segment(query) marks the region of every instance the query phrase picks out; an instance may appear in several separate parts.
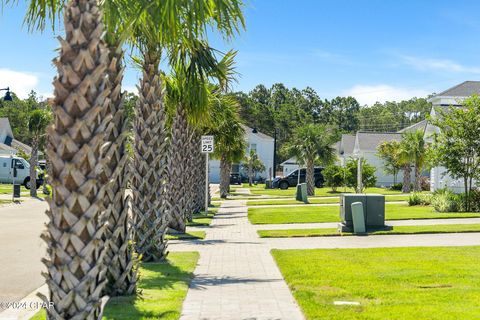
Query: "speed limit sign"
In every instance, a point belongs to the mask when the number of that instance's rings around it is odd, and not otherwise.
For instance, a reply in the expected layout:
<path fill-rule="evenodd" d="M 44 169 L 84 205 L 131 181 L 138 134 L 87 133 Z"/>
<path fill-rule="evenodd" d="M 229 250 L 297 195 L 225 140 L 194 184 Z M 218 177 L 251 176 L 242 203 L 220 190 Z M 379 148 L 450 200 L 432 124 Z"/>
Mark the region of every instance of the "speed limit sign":
<path fill-rule="evenodd" d="M 214 150 L 214 136 L 208 135 L 203 135 L 201 141 L 201 152 L 204 153 L 212 153 Z"/>

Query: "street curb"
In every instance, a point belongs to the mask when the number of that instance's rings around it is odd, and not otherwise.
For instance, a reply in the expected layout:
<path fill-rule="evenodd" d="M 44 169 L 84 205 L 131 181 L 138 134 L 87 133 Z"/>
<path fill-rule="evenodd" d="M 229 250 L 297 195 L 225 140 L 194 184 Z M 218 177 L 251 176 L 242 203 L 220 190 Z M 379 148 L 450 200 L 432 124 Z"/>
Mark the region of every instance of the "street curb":
<path fill-rule="evenodd" d="M 39 293 L 44 294 L 42 295 L 48 296 L 48 286 L 45 284 L 35 290 L 22 299 L 22 300 L 17 304 L 21 306 L 26 304 L 27 308 L 17 308 L 19 309 L 11 308 L 6 310 L 0 313 L 0 320 L 28 320 L 36 314 L 41 308 L 35 308 L 33 309 L 29 307 L 31 304 L 35 304 L 39 306 L 44 302 L 36 295 Z"/>

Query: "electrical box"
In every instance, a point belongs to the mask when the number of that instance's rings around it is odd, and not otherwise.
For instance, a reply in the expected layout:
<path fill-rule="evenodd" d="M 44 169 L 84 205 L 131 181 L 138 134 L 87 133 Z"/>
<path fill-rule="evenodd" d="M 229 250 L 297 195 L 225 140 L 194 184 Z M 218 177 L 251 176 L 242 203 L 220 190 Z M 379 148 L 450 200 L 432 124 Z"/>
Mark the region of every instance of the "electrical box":
<path fill-rule="evenodd" d="M 353 231 L 352 203 L 358 202 L 362 203 L 364 212 L 365 225 L 367 229 L 382 229 L 387 228 L 385 225 L 385 196 L 378 194 L 342 194 L 340 198 L 340 218 L 341 222 L 338 228 L 342 231 Z"/>

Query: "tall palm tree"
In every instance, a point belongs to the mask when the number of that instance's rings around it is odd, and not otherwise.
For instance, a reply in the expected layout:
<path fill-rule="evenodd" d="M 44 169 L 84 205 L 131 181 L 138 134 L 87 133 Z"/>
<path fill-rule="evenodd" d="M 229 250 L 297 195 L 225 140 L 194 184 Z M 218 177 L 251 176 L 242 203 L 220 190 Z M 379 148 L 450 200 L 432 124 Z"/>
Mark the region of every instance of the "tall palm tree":
<path fill-rule="evenodd" d="M 245 138 L 245 132 L 242 126 L 238 113 L 238 102 L 233 96 L 229 95 L 220 94 L 214 103 L 214 109 L 212 109 L 217 118 L 212 124 L 212 128 L 210 129 L 210 133 L 215 136 L 215 141 L 213 157 L 220 160 L 220 198 L 226 198 L 229 191 L 231 169 L 233 164 L 240 161 L 244 158 L 247 145 Z"/>
<path fill-rule="evenodd" d="M 333 128 L 323 125 L 307 124 L 294 130 L 293 136 L 285 145 L 284 152 L 290 156 L 296 156 L 299 161 L 306 164 L 306 172 L 307 194 L 312 197 L 315 193 L 314 169 L 315 163 L 320 163 L 323 165 L 330 165 L 335 159 L 335 150 L 332 146 L 337 140 L 337 134 Z"/>
<path fill-rule="evenodd" d="M 106 71 L 110 93 L 108 107 L 103 110 L 103 117 L 113 117 L 105 131 L 107 147 L 103 154 L 105 166 L 101 178 L 103 182 L 108 185 L 104 196 L 105 217 L 108 222 L 103 239 L 107 251 L 105 259 L 109 284 L 106 288 L 109 295 L 119 295 L 130 294 L 134 291 L 136 281 L 135 260 L 133 256 L 133 250 L 129 243 L 132 237 L 128 222 L 128 199 L 125 194 L 126 185 L 129 178 L 128 163 L 129 159 L 125 151 L 126 119 L 123 106 L 124 95 L 121 89 L 123 77 L 123 50 L 122 46 L 129 32 L 129 26 L 136 22 L 135 15 L 127 0 L 106 0 L 101 2 L 104 17 L 103 22 L 106 27 L 105 43 L 108 49 L 108 66 Z M 64 10 L 66 0 L 53 1 L 39 0 L 30 0 L 25 21 L 31 29 L 44 29 L 47 19 L 51 21 L 52 27 L 55 27 L 55 20 Z"/>
<path fill-rule="evenodd" d="M 138 101 L 138 111 L 137 123 L 135 127 L 136 139 L 142 146 L 136 144 L 133 187 L 133 210 L 137 232 L 142 231 L 138 234 L 136 244 L 145 259 L 156 260 L 164 256 L 166 247 L 163 237 L 169 220 L 167 193 L 168 173 L 167 169 L 169 142 L 166 127 L 165 109 L 163 92 L 161 92 L 159 62 L 163 53 L 167 53 L 169 65 L 183 65 L 189 77 L 196 78 L 202 69 L 196 66 L 201 61 L 185 62 L 190 59 L 191 47 L 199 43 L 198 39 L 205 37 L 206 27 L 213 24 L 227 37 L 231 37 L 244 23 L 240 0 L 220 0 L 216 1 L 204 0 L 187 0 L 165 1 L 156 0 L 149 3 L 138 19 L 141 23 L 135 31 L 134 42 L 142 54 L 143 77 L 140 85 L 141 97 Z M 148 182 L 154 183 L 158 188 L 147 187 Z M 154 125 L 154 129 L 148 129 L 144 124 Z M 154 161 L 148 165 L 148 160 Z"/>
<path fill-rule="evenodd" d="M 103 112 L 108 107 L 110 91 L 105 74 L 108 64 L 108 50 L 102 38 L 104 33 L 101 12 L 95 0 L 70 0 L 65 7 L 64 23 L 66 35 L 60 42 L 61 46 L 58 59 L 54 62 L 58 70 L 58 75 L 54 81 L 55 94 L 53 109 L 54 123 L 49 129 L 49 146 L 46 151 L 51 164 L 51 182 L 53 190 L 53 198 L 48 200 L 50 208 L 47 212 L 49 219 L 46 232 L 41 236 L 48 244 L 48 258 L 43 260 L 47 269 L 45 276 L 50 290 L 48 299 L 54 307 L 47 309 L 48 319 L 97 319 L 101 317 L 103 303 L 102 290 L 106 282 L 103 276 L 105 269 L 103 263 L 106 251 L 104 246 L 99 246 L 105 228 L 102 218 L 104 203 L 103 198 L 106 186 L 100 179 L 99 172 L 103 166 L 101 151 L 108 119 L 103 116 Z"/>
<path fill-rule="evenodd" d="M 401 144 L 400 142 L 401 155 L 404 165 L 404 179 L 404 192 L 410 192 L 410 186 L 411 164 L 415 165 L 414 182 L 414 191 L 421 191 L 421 173 L 425 165 L 426 159 L 426 150 L 423 132 L 420 130 L 411 132 L 407 132 L 403 134 Z M 405 187 L 406 183 L 408 187 Z"/>
<path fill-rule="evenodd" d="M 41 109 L 34 109 L 29 115 L 29 119 L 28 124 L 29 132 L 32 138 L 31 143 L 32 150 L 29 162 L 30 164 L 30 193 L 31 197 L 37 197 L 36 171 L 38 158 L 38 153 L 41 140 L 45 135 L 47 126 L 51 123 L 51 115 L 48 111 Z"/>

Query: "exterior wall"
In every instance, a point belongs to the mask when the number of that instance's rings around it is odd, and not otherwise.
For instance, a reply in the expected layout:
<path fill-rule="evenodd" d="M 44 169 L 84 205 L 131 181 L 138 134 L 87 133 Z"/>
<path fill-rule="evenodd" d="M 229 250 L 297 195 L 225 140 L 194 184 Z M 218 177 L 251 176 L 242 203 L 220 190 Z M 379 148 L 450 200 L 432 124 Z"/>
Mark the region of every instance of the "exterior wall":
<path fill-rule="evenodd" d="M 299 166 L 298 164 L 286 164 L 284 165 L 283 166 L 283 176 L 286 176 L 295 170 L 296 170 L 300 167 Z"/>
<path fill-rule="evenodd" d="M 260 136 L 259 134 L 253 134 L 248 128 L 245 135 L 245 139 L 247 140 L 247 152 L 249 152 L 251 147 L 255 150 L 259 158 L 265 166 L 265 171 L 258 173 L 256 178 L 260 178 L 269 179 L 269 169 L 273 168 L 273 139 Z M 220 179 L 220 160 L 209 160 L 209 178 L 211 183 L 219 183 Z M 240 167 L 240 173 L 247 175 L 246 169 L 245 171 L 241 165 Z"/>
<path fill-rule="evenodd" d="M 384 161 L 377 156 L 375 152 L 366 152 L 362 155 L 368 164 L 370 164 L 376 168 L 375 175 L 377 179 L 376 184 L 377 187 L 391 187 L 394 183 L 394 176 L 391 174 L 386 174 L 384 167 Z M 400 183 L 403 182 L 403 169 L 398 171 L 396 179 L 396 183 Z M 415 176 L 414 169 L 412 166 L 411 181 L 413 184 Z"/>

